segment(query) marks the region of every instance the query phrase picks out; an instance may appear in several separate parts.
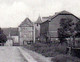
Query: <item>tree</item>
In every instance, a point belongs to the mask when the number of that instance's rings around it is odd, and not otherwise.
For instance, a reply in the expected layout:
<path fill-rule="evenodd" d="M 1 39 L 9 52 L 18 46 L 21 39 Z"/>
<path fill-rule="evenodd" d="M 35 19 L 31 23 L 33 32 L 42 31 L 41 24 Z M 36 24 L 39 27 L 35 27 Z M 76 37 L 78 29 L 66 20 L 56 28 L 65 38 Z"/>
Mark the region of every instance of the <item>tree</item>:
<path fill-rule="evenodd" d="M 75 29 L 77 33 L 76 36 L 76 37 L 80 37 L 80 22 L 79 20 L 76 24 L 76 25 Z"/>
<path fill-rule="evenodd" d="M 0 27 L 0 43 L 4 43 L 2 44 L 6 43 L 7 39 L 6 35 L 4 34 L 2 29 Z"/>
<path fill-rule="evenodd" d="M 74 26 L 75 28 L 73 20 L 70 18 L 62 18 L 60 21 L 60 28 L 58 28 L 58 36 L 61 44 L 62 43 L 66 41 L 66 37 L 67 38 L 71 36 L 73 36 L 74 30 Z"/>

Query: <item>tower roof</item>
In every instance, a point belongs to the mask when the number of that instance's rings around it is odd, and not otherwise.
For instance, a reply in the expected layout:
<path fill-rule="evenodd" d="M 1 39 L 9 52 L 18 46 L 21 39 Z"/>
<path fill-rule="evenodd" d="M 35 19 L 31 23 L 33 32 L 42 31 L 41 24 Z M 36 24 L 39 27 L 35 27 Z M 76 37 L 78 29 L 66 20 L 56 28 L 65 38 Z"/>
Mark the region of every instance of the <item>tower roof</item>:
<path fill-rule="evenodd" d="M 35 23 L 35 24 L 39 23 L 37 24 L 42 23 L 40 15 Z"/>

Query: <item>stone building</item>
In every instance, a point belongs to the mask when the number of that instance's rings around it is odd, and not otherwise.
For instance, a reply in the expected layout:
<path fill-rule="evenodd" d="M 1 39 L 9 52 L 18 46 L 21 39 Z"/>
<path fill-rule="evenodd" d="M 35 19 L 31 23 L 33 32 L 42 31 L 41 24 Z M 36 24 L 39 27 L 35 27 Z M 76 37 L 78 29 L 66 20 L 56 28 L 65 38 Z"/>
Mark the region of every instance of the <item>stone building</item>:
<path fill-rule="evenodd" d="M 20 45 L 27 44 L 28 41 L 33 41 L 33 36 L 34 38 L 33 34 L 33 31 L 34 27 L 33 26 L 33 22 L 30 22 L 32 21 L 28 18 L 27 18 L 19 25 L 18 30 L 19 28 L 19 41 Z"/>
<path fill-rule="evenodd" d="M 42 21 L 43 19 L 43 21 L 40 25 L 40 36 L 43 38 L 40 38 L 44 41 L 51 40 L 51 41 L 58 40 L 58 35 L 57 31 L 60 26 L 60 21 L 62 18 L 66 19 L 67 18 L 71 18 L 73 21 L 75 23 L 80 20 L 80 19 L 71 13 L 66 11 L 63 11 L 55 13 L 55 15 L 48 17 L 43 17 Z"/>

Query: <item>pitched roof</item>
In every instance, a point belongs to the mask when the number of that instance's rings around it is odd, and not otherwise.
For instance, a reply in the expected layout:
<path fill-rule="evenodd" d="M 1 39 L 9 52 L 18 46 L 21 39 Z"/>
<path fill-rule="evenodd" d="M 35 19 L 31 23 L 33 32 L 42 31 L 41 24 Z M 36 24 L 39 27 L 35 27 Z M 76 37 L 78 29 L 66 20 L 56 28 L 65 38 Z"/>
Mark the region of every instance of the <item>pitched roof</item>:
<path fill-rule="evenodd" d="M 50 17 L 42 17 L 42 22 L 44 22 L 50 19 L 52 16 L 48 16 Z"/>
<path fill-rule="evenodd" d="M 18 36 L 19 35 L 18 28 L 2 28 L 3 32 L 6 36 L 9 36 L 9 34 L 12 36 Z"/>
<path fill-rule="evenodd" d="M 42 23 L 41 17 L 39 16 L 36 22 L 35 23 L 35 24 L 39 24 Z"/>
<path fill-rule="evenodd" d="M 59 15 L 72 15 L 78 19 L 80 20 L 80 19 L 71 13 L 67 11 L 64 10 L 64 11 L 59 12 L 55 13 L 55 15 L 48 17 L 48 19 L 44 21 L 43 19 L 43 22 L 50 21 Z"/>
<path fill-rule="evenodd" d="M 21 27 L 32 26 L 33 26 L 33 24 L 29 18 L 27 18 L 18 26 Z"/>
<path fill-rule="evenodd" d="M 67 11 L 64 10 L 58 13 L 59 14 L 73 14 Z"/>

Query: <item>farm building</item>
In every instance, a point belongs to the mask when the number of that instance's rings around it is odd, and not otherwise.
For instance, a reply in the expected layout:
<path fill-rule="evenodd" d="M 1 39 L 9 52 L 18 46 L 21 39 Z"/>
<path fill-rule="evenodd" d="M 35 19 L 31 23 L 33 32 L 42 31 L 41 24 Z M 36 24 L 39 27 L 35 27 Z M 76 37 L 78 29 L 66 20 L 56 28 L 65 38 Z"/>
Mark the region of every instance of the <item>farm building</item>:
<path fill-rule="evenodd" d="M 68 19 L 68 18 L 72 19 L 74 23 L 75 23 L 80 20 L 80 19 L 71 13 L 66 11 L 63 11 L 55 13 L 55 15 L 47 17 L 43 17 L 42 20 L 43 21 L 40 25 L 40 32 L 41 40 L 45 41 L 52 40 L 50 41 L 58 40 L 58 35 L 57 31 L 59 27 L 60 29 L 60 20 L 63 19 Z"/>
<path fill-rule="evenodd" d="M 33 28 L 34 30 L 33 24 L 29 18 L 27 18 L 19 25 L 18 30 L 19 28 L 19 41 L 20 45 L 27 44 L 28 41 L 33 41 L 33 36 L 34 38 L 33 33 Z"/>

